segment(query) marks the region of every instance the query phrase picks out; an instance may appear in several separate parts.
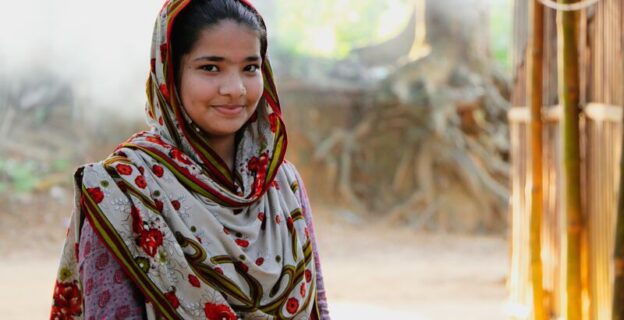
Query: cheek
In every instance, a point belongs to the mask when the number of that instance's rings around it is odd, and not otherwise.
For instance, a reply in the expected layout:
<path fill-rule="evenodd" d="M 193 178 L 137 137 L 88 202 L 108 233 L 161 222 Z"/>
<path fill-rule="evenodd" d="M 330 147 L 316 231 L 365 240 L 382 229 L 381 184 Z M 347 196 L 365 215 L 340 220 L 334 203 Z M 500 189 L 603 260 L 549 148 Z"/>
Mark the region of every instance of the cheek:
<path fill-rule="evenodd" d="M 180 93 L 183 105 L 187 108 L 191 108 L 195 104 L 208 101 L 214 97 L 216 90 L 216 85 L 207 79 L 199 77 L 195 77 L 192 75 L 188 75 L 181 80 L 181 91 Z"/>
<path fill-rule="evenodd" d="M 257 102 L 260 98 L 262 94 L 264 89 L 264 85 L 262 76 L 258 76 L 260 77 L 255 78 L 248 82 L 247 87 L 247 93 L 249 100 L 253 100 Z"/>

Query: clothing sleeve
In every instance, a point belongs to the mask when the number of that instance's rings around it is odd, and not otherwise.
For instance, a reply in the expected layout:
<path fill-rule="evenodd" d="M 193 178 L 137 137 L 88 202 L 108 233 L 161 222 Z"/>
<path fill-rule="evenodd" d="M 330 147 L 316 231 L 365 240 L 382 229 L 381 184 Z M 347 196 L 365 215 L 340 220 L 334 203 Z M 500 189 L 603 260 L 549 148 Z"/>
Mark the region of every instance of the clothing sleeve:
<path fill-rule="evenodd" d="M 144 319 L 144 300 L 141 294 L 134 284 L 127 276 L 123 269 L 102 242 L 93 229 L 89 221 L 85 219 L 81 231 L 79 245 L 79 259 L 78 266 L 84 292 L 84 311 L 83 318 L 87 320 L 104 319 L 130 319 L 135 320 Z"/>
<path fill-rule="evenodd" d="M 330 320 L 330 318 L 323 278 L 318 248 L 316 242 L 312 216 L 310 203 L 303 181 L 297 171 L 295 169 L 297 182 L 299 186 L 297 193 L 302 207 L 302 212 L 308 228 L 315 263 L 317 282 L 317 300 L 319 313 L 319 320 Z"/>

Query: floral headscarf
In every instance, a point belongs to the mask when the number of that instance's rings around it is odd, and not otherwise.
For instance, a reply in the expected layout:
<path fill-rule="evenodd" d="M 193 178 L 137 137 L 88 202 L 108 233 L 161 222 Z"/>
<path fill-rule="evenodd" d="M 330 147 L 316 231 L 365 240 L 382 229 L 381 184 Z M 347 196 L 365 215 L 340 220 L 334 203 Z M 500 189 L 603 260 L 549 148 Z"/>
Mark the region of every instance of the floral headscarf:
<path fill-rule="evenodd" d="M 309 319 L 316 297 L 316 276 L 309 233 L 296 196 L 297 184 L 296 174 L 292 166 L 284 161 L 286 146 L 286 133 L 268 59 L 263 60 L 264 92 L 256 113 L 241 130 L 237 147 L 234 170 L 230 171 L 222 160 L 211 150 L 201 132 L 190 122 L 179 101 L 173 75 L 169 35 L 174 19 L 191 0 L 170 0 L 165 3 L 155 24 L 151 55 L 151 68 L 147 86 L 148 103 L 146 109 L 151 131 L 138 133 L 122 144 L 104 161 L 82 167 L 76 173 L 76 203 L 64 249 L 54 294 L 52 319 L 82 319 L 82 287 L 78 266 L 78 246 L 81 226 L 86 218 L 146 299 L 148 319 Z M 245 0 L 237 0 L 254 10 Z"/>

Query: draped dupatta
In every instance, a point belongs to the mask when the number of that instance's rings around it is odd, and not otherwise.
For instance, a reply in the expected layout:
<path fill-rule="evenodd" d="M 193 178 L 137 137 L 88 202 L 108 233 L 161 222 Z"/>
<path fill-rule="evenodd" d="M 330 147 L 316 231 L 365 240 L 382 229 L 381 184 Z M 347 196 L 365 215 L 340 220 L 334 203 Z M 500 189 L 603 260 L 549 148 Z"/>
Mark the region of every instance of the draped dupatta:
<path fill-rule="evenodd" d="M 264 91 L 256 112 L 240 130 L 233 170 L 229 170 L 225 163 L 208 145 L 205 134 L 190 121 L 181 104 L 175 85 L 169 35 L 175 18 L 191 0 L 172 0 L 166 2 L 157 19 L 154 29 L 147 92 L 146 115 L 152 130 L 138 133 L 117 147 L 113 154 L 103 161 L 81 167 L 75 174 L 75 205 L 56 283 L 51 319 L 81 319 L 83 298 L 78 253 L 81 226 L 87 219 L 95 231 L 145 297 L 147 317 L 153 319 L 308 319 L 312 313 L 316 295 L 316 275 L 309 232 L 295 193 L 298 189 L 296 172 L 292 166 L 284 161 L 287 142 L 286 133 L 269 61 L 265 58 L 262 64 Z M 245 0 L 241 3 L 256 12 Z"/>

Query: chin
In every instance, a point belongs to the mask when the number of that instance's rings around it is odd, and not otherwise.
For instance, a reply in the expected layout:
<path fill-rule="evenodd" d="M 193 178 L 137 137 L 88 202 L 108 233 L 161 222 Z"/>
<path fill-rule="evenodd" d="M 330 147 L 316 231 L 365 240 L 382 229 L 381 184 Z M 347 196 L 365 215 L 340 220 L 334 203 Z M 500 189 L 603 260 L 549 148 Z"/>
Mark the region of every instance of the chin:
<path fill-rule="evenodd" d="M 222 126 L 224 127 L 214 128 L 215 127 L 207 128 L 202 128 L 206 133 L 212 137 L 217 138 L 223 138 L 228 137 L 234 135 L 241 129 L 243 125 L 241 124 L 242 125 Z"/>

